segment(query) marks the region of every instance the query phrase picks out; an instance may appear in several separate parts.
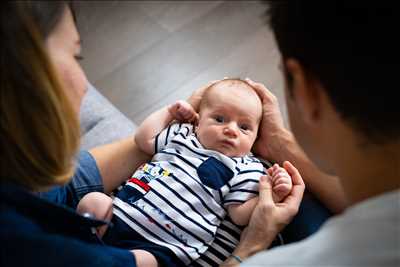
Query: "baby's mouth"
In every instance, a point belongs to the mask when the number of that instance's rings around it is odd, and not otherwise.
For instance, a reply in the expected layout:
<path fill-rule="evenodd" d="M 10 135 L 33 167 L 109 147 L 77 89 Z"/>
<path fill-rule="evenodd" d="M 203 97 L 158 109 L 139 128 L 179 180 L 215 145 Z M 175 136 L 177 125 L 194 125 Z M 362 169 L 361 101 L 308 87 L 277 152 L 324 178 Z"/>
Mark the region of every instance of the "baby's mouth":
<path fill-rule="evenodd" d="M 227 140 L 222 140 L 222 144 L 230 147 L 234 147 L 235 145 L 233 141 Z"/>

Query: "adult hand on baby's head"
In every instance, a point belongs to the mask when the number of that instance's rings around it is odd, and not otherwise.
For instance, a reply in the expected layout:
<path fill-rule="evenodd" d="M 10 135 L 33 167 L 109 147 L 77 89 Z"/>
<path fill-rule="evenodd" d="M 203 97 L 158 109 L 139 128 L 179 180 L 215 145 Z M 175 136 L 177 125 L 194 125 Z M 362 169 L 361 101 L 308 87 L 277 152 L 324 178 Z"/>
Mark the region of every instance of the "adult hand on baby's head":
<path fill-rule="evenodd" d="M 266 159 L 276 160 L 275 156 L 273 152 L 276 152 L 275 146 L 280 144 L 279 139 L 289 132 L 285 129 L 282 115 L 279 108 L 278 100 L 275 95 L 266 88 L 262 83 L 258 83 L 246 78 L 245 80 L 256 92 L 260 98 L 262 102 L 263 110 L 263 114 L 261 124 L 259 130 L 258 138 L 255 143 L 253 147 L 255 153 Z"/>
<path fill-rule="evenodd" d="M 175 119 L 179 121 L 179 122 L 183 122 L 196 123 L 198 119 L 198 114 L 188 102 L 181 100 L 179 100 L 174 104 L 169 107 L 168 110 L 173 117 Z"/>

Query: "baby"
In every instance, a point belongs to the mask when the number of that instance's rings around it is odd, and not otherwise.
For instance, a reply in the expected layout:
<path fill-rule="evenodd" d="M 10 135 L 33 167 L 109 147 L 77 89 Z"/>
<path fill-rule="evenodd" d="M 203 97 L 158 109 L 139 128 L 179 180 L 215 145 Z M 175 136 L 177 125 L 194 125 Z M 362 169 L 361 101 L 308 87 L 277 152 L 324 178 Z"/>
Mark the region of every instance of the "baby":
<path fill-rule="evenodd" d="M 188 265 L 206 251 L 214 238 L 218 227 L 227 212 L 237 225 L 246 225 L 258 200 L 258 181 L 260 176 L 265 174 L 261 162 L 249 153 L 255 141 L 262 116 L 262 103 L 255 91 L 244 81 L 237 79 L 225 79 L 210 86 L 205 92 L 200 103 L 199 114 L 186 101 L 179 101 L 152 114 L 142 123 L 136 134 L 136 143 L 144 151 L 150 154 L 155 154 L 151 162 L 140 167 L 113 200 L 102 193 L 92 193 L 85 196 L 78 205 L 78 213 L 92 213 L 98 219 L 112 220 L 113 227 L 102 227 L 97 231 L 106 243 L 132 250 L 137 261 L 137 266 L 155 266 L 159 265 L 174 266 Z M 273 184 L 274 200 L 278 202 L 285 198 L 291 190 L 291 178 L 283 168 L 276 165 L 267 170 Z"/>

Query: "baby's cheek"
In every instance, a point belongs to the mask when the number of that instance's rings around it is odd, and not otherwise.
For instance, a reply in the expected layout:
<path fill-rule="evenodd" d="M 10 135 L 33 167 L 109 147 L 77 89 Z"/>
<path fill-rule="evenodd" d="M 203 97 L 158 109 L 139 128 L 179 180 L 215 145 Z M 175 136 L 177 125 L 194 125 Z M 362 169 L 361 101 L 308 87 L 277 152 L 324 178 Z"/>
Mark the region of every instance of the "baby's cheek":
<path fill-rule="evenodd" d="M 255 142 L 256 138 L 256 136 L 249 136 L 248 140 L 246 142 L 245 149 L 247 150 L 247 154 L 251 151 Z"/>
<path fill-rule="evenodd" d="M 210 144 L 207 142 L 213 139 L 210 139 L 208 132 L 204 131 L 204 126 L 203 128 L 200 124 L 197 129 L 196 131 L 197 137 L 199 141 L 205 148 L 210 149 Z"/>

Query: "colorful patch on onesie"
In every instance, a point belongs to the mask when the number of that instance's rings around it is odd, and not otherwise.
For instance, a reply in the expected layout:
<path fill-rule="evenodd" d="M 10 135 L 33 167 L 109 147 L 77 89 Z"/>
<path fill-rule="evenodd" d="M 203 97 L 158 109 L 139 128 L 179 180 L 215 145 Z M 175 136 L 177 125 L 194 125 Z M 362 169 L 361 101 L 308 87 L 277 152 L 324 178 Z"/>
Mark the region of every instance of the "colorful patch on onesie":
<path fill-rule="evenodd" d="M 149 184 L 151 180 L 156 179 L 161 179 L 170 175 L 169 171 L 164 169 L 156 163 L 148 163 L 141 165 L 137 170 L 127 182 L 125 186 L 117 193 L 116 197 L 117 197 L 126 202 L 132 204 L 136 202 L 136 201 L 140 199 L 151 190 L 151 186 Z"/>

